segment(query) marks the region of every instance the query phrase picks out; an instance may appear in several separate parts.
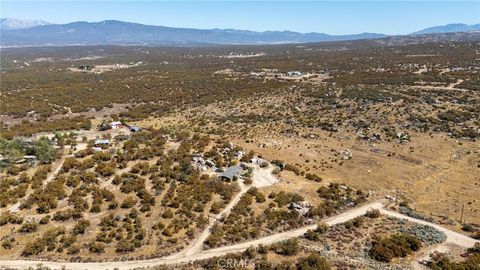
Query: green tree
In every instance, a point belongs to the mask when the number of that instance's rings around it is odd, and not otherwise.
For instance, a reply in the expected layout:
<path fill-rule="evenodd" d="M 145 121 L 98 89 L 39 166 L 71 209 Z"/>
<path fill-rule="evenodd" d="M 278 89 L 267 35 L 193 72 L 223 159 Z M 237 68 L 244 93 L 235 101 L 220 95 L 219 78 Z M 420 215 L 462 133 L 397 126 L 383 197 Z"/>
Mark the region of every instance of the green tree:
<path fill-rule="evenodd" d="M 47 137 L 41 137 L 41 138 L 34 142 L 34 151 L 39 161 L 45 164 L 52 163 L 55 159 L 55 150 Z"/>

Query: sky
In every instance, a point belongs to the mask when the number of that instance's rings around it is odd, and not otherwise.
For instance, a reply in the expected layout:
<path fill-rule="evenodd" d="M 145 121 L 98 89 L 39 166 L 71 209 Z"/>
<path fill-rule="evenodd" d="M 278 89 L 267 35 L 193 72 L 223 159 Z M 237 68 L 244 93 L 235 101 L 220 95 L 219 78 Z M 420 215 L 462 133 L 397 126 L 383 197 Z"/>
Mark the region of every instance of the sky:
<path fill-rule="evenodd" d="M 220 28 L 228 28 L 259 31 L 274 30 L 287 30 L 301 32 L 321 32 L 331 34 L 351 34 L 367 32 L 390 34 L 406 34 L 429 27 L 453 23 L 480 24 L 480 0 L 466 1 L 366 1 L 230 1 L 129 1 L 116 0 L 94 1 L 90 0 L 76 1 L 41 1 L 0 0 L 0 17 L 43 20 L 52 23 L 66 23 L 76 21 L 86 21 L 93 22 L 105 20 L 119 20 L 154 25 L 205 29 Z"/>

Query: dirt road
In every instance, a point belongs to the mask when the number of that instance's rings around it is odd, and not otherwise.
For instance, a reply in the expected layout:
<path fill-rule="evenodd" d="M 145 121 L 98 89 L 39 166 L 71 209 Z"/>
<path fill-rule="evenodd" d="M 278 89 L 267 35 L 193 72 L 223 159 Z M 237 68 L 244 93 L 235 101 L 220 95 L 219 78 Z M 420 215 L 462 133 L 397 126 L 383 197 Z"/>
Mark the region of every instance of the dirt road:
<path fill-rule="evenodd" d="M 457 82 L 451 83 L 449 85 L 445 86 L 432 86 L 420 85 L 416 85 L 413 87 L 429 90 L 451 90 L 455 91 L 466 92 L 470 91 L 469 89 L 457 88 L 455 87 L 458 85 L 462 83 L 463 81 L 462 79 L 458 79 Z"/>
<path fill-rule="evenodd" d="M 223 255 L 234 252 L 239 252 L 243 251 L 249 247 L 257 246 L 260 244 L 271 244 L 277 242 L 286 240 L 293 237 L 297 237 L 303 235 L 307 230 L 316 228 L 316 225 L 310 225 L 294 230 L 280 233 L 250 241 L 230 246 L 228 246 L 202 251 L 198 253 L 187 256 L 172 256 L 147 260 L 119 262 L 102 262 L 82 263 L 62 262 L 40 261 L 18 260 L 5 260 L 0 262 L 0 268 L 19 269 L 24 269 L 30 267 L 35 268 L 39 263 L 52 269 L 92 270 L 111 269 L 128 269 L 146 267 L 150 267 L 156 265 L 171 265 L 187 263 L 193 261 L 205 259 Z M 374 208 L 378 209 L 383 207 L 383 203 L 375 202 L 351 210 L 336 216 L 330 218 L 324 221 L 329 225 L 332 225 L 344 222 L 355 217 L 362 215 L 368 210 Z"/>
<path fill-rule="evenodd" d="M 316 228 L 316 225 L 310 225 L 294 230 L 280 233 L 250 241 L 234 245 L 203 251 L 186 256 L 172 256 L 168 257 L 137 261 L 115 262 L 101 262 L 83 263 L 40 261 L 18 260 L 6 260 L 0 262 L 0 268 L 24 269 L 30 267 L 34 267 L 39 264 L 55 269 L 91 270 L 110 269 L 128 269 L 146 267 L 150 267 L 156 265 L 170 265 L 187 263 L 193 261 L 205 259 L 223 255 L 234 252 L 240 252 L 250 247 L 256 246 L 260 244 L 270 244 L 303 235 L 307 230 Z M 467 247 L 472 246 L 476 241 L 467 237 L 454 232 L 437 225 L 421 220 L 414 219 L 395 212 L 383 209 L 383 204 L 379 202 L 375 202 L 351 210 L 325 220 L 328 225 L 338 224 L 364 214 L 368 209 L 380 209 L 381 212 L 386 215 L 404 219 L 417 223 L 433 226 L 440 229 L 447 234 L 447 243 L 451 243 Z"/>
<path fill-rule="evenodd" d="M 407 220 L 415 223 L 424 225 L 428 225 L 435 228 L 440 231 L 444 232 L 447 237 L 446 243 L 454 243 L 459 246 L 466 248 L 472 247 L 479 240 L 476 240 L 467 236 L 453 231 L 436 224 L 406 216 L 397 212 L 396 212 L 381 208 L 383 209 L 380 209 L 381 213 L 389 216 Z"/>

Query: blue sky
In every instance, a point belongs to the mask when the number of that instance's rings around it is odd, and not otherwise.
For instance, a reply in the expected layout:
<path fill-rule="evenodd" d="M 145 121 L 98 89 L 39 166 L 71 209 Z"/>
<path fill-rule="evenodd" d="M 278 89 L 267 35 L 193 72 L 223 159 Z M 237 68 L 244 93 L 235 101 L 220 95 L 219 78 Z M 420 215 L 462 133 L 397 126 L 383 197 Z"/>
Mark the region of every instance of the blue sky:
<path fill-rule="evenodd" d="M 288 30 L 302 32 L 324 32 L 330 34 L 346 34 L 366 32 L 371 32 L 391 34 L 404 34 L 420 30 L 427 27 L 455 23 L 463 23 L 472 24 L 480 22 L 480 0 L 472 1 L 312 1 L 186 1 L 84 1 L 36 1 L 0 0 L 0 16 L 27 19 L 39 19 L 54 23 L 65 23 L 75 21 L 99 21 L 111 19 L 142 23 L 146 24 L 207 29 L 216 28 L 231 28 L 261 31 L 270 30 Z"/>

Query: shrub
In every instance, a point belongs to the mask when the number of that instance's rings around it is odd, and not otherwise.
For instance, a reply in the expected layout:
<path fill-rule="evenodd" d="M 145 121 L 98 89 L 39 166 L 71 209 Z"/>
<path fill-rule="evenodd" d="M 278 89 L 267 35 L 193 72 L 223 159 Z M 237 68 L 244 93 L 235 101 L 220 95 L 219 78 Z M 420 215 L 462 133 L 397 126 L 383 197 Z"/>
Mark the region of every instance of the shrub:
<path fill-rule="evenodd" d="M 22 232 L 26 233 L 35 232 L 38 228 L 38 223 L 34 221 L 24 222 L 19 230 L 19 232 Z"/>
<path fill-rule="evenodd" d="M 92 253 L 103 253 L 105 250 L 104 245 L 102 243 L 92 242 L 89 245 L 89 251 Z"/>
<path fill-rule="evenodd" d="M 311 180 L 317 182 L 321 182 L 323 179 L 319 176 L 315 174 L 307 173 L 305 176 L 306 179 Z"/>
<path fill-rule="evenodd" d="M 45 225 L 43 224 L 48 224 L 50 221 L 50 217 L 49 215 L 45 215 L 47 216 L 42 217 L 39 222 L 40 224 Z"/>
<path fill-rule="evenodd" d="M 326 232 L 327 232 L 328 228 L 328 225 L 326 223 L 322 222 L 322 223 L 317 224 L 317 228 L 315 230 L 317 233 L 322 234 Z"/>
<path fill-rule="evenodd" d="M 301 170 L 297 166 L 290 164 L 286 164 L 284 168 L 284 170 L 289 171 L 291 171 L 297 175 L 300 175 L 301 174 Z"/>
<path fill-rule="evenodd" d="M 365 217 L 360 216 L 355 218 L 354 218 L 352 222 L 353 224 L 353 226 L 357 227 L 361 227 L 363 224 L 365 219 L 363 218 Z"/>
<path fill-rule="evenodd" d="M 22 256 L 26 256 L 37 255 L 44 251 L 45 249 L 45 244 L 42 238 L 41 238 L 36 239 L 36 240 L 28 242 L 22 252 Z"/>
<path fill-rule="evenodd" d="M 73 230 L 73 234 L 77 235 L 80 234 L 84 234 L 86 229 L 86 228 L 90 226 L 90 221 L 84 219 L 80 219 L 77 224 L 74 226 Z"/>
<path fill-rule="evenodd" d="M 372 247 L 369 251 L 369 255 L 374 259 L 380 261 L 386 262 L 390 262 L 394 258 L 401 257 L 405 257 L 420 249 L 422 246 L 422 242 L 415 237 L 409 234 L 405 234 L 396 234 L 386 238 L 377 239 L 372 242 Z"/>
<path fill-rule="evenodd" d="M 297 239 L 290 239 L 283 242 L 272 245 L 272 249 L 275 253 L 286 256 L 292 256 L 297 254 L 300 250 L 299 244 Z"/>
<path fill-rule="evenodd" d="M 67 254 L 70 255 L 78 254 L 80 252 L 80 248 L 78 246 L 74 245 L 74 246 L 69 247 L 67 251 Z"/>
<path fill-rule="evenodd" d="M 381 215 L 380 210 L 376 209 L 371 209 L 373 210 L 368 210 L 365 214 L 366 217 L 373 218 L 379 218 Z"/>
<path fill-rule="evenodd" d="M 317 233 L 313 230 L 307 230 L 307 231 L 303 236 L 307 239 L 312 241 L 316 241 L 319 240 L 319 236 L 318 233 Z"/>
<path fill-rule="evenodd" d="M 4 249 L 10 249 L 14 246 L 14 242 L 16 242 L 11 238 L 7 238 L 3 240 L 1 244 Z"/>
<path fill-rule="evenodd" d="M 127 239 L 124 238 L 119 241 L 116 247 L 116 252 L 121 253 L 131 252 L 135 250 L 135 246 L 134 242 L 131 241 Z"/>
<path fill-rule="evenodd" d="M 23 222 L 23 218 L 18 216 L 14 214 L 9 211 L 6 211 L 0 215 L 0 226 L 2 226 L 8 224 L 8 223 L 13 224 L 20 224 Z"/>
<path fill-rule="evenodd" d="M 132 196 L 128 196 L 128 198 L 127 196 L 123 202 L 122 201 L 121 208 L 130 208 L 134 206 L 137 202 L 137 200 Z"/>
<path fill-rule="evenodd" d="M 463 224 L 462 225 L 462 230 L 466 232 L 474 232 L 475 230 L 475 229 L 471 224 L 465 223 Z"/>
<path fill-rule="evenodd" d="M 331 269 L 331 267 L 327 260 L 319 254 L 317 253 L 312 253 L 307 256 L 308 257 L 299 258 L 296 264 L 296 268 L 299 270 L 327 270 Z"/>

